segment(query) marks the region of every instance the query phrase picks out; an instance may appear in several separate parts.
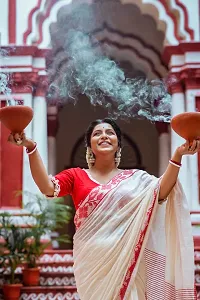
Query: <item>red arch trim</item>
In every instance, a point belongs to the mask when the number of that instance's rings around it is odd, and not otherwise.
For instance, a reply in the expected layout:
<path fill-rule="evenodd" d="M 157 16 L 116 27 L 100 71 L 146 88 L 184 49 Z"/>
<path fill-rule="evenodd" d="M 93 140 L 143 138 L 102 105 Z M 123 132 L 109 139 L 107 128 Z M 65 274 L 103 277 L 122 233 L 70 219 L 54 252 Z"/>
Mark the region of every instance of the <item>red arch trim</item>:
<path fill-rule="evenodd" d="M 29 14 L 28 19 L 28 29 L 26 31 L 23 36 L 23 40 L 24 44 L 26 44 L 28 36 L 32 31 L 32 19 L 33 15 L 40 7 L 42 0 L 38 0 L 38 1 L 37 5 L 33 8 Z"/>
<path fill-rule="evenodd" d="M 46 12 L 45 15 L 41 15 L 41 17 L 39 21 L 39 38 L 36 43 L 36 44 L 40 44 L 41 43 L 43 39 L 42 28 L 43 23 L 46 18 L 49 17 L 51 10 L 52 6 L 58 1 L 56 0 L 51 0 L 51 3 L 50 3 Z"/>
<path fill-rule="evenodd" d="M 174 26 L 174 35 L 178 41 L 182 41 L 184 39 L 179 35 L 178 30 L 178 22 L 175 16 L 170 10 L 166 0 L 159 0 L 162 5 L 163 5 L 168 16 L 173 20 Z M 47 10 L 45 14 L 46 15 L 41 15 L 39 19 L 39 27 L 38 25 L 39 31 L 39 38 L 35 44 L 40 44 L 42 41 L 43 37 L 42 30 L 42 26 L 44 21 L 50 14 L 51 10 L 53 6 L 56 2 L 56 0 L 50 0 L 50 2 Z M 186 31 L 187 32 L 188 32 L 192 40 L 194 39 L 194 30 L 189 28 L 188 15 L 186 8 L 179 0 L 175 0 L 176 5 L 180 7 L 183 10 L 185 19 L 184 27 Z M 32 20 L 33 14 L 39 9 L 42 0 L 38 0 L 37 6 L 32 9 L 29 15 L 28 20 L 28 28 L 23 37 L 24 44 L 26 44 L 26 43 L 28 36 L 32 31 Z"/>
<path fill-rule="evenodd" d="M 182 41 L 183 39 L 178 33 L 178 23 L 176 18 L 175 15 L 171 12 L 167 3 L 165 0 L 159 0 L 162 5 L 163 5 L 168 16 L 173 20 L 174 26 L 174 35 L 178 41 Z"/>
<path fill-rule="evenodd" d="M 167 15 L 173 20 L 174 24 L 174 34 L 177 40 L 179 41 L 183 41 L 184 39 L 179 35 L 178 30 L 178 22 L 175 16 L 170 10 L 166 0 L 159 0 L 160 2 L 165 8 Z M 186 7 L 181 3 L 180 2 L 179 0 L 175 0 L 176 5 L 180 7 L 183 11 L 184 15 L 184 27 L 185 31 L 189 33 L 191 40 L 195 39 L 194 38 L 194 32 L 193 30 L 189 28 L 188 15 Z"/>
<path fill-rule="evenodd" d="M 184 27 L 187 33 L 188 32 L 192 41 L 193 39 L 194 41 L 194 30 L 189 28 L 188 14 L 187 11 L 186 7 L 183 5 L 184 4 L 179 1 L 181 0 L 175 0 L 175 2 L 177 5 L 178 6 L 182 8 L 184 15 L 185 19 L 184 17 L 185 22 Z"/>

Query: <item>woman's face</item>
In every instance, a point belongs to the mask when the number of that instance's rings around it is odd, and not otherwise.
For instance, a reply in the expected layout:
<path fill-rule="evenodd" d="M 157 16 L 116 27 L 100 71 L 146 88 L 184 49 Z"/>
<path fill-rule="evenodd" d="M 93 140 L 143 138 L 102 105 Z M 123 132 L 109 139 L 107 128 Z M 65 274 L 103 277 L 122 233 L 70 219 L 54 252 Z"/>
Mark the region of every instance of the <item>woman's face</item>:
<path fill-rule="evenodd" d="M 91 148 L 93 152 L 97 157 L 98 153 L 112 153 L 114 154 L 118 149 L 118 139 L 116 134 L 113 128 L 110 124 L 106 123 L 104 123 L 96 125 L 92 133 L 91 138 Z"/>

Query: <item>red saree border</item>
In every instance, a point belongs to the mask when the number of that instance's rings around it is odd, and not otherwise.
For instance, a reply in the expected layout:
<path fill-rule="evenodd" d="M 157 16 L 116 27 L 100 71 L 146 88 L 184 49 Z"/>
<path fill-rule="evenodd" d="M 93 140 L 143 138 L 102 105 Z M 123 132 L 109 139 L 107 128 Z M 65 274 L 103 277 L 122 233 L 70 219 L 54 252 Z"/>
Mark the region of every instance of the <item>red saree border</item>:
<path fill-rule="evenodd" d="M 80 204 L 80 205 L 77 210 L 74 218 L 74 222 L 77 230 L 82 225 L 85 220 L 97 206 L 103 199 L 107 194 L 109 192 L 117 186 L 121 181 L 126 179 L 131 176 L 136 172 L 138 171 L 137 169 L 133 169 L 131 170 L 125 170 L 113 177 L 109 183 L 95 187 L 86 198 Z"/>
<path fill-rule="evenodd" d="M 185 300 L 197 300 L 197 295 L 195 285 L 193 289 L 175 289 L 174 285 L 166 281 L 165 282 L 165 278 L 166 256 L 146 248 L 145 247 L 144 254 L 146 265 L 147 282 L 146 285 L 146 296 L 148 300 L 162 299 L 164 296 L 164 299 Z M 162 286 L 159 282 L 163 282 Z M 157 287 L 155 290 L 155 286 Z"/>
<path fill-rule="evenodd" d="M 146 215 L 146 219 L 144 223 L 143 229 L 141 231 L 139 237 L 138 242 L 133 252 L 133 257 L 127 270 L 122 286 L 119 292 L 119 299 L 122 300 L 123 300 L 127 291 L 133 272 L 139 257 L 144 239 L 145 235 L 147 231 L 151 216 L 152 216 L 153 209 L 155 205 L 158 193 L 159 187 L 159 182 L 157 186 L 154 190 L 153 199 L 153 200 L 150 206 L 147 211 Z"/>

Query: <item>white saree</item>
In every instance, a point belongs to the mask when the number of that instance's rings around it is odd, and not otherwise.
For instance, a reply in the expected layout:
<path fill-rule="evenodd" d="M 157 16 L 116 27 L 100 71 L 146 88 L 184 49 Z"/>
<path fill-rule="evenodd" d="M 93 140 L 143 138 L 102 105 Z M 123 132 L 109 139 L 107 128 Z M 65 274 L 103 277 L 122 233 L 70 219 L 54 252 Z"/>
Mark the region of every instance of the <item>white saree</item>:
<path fill-rule="evenodd" d="M 185 197 L 180 184 L 176 184 L 167 201 L 161 205 L 158 204 L 159 180 L 143 171 L 139 170 L 125 170 L 116 176 L 107 184 L 96 187 L 90 193 L 82 202 L 76 212 L 75 218 L 76 230 L 74 238 L 74 270 L 77 288 L 81 300 L 142 300 L 146 299 L 151 300 L 193 300 L 197 298 L 194 286 L 194 260 L 193 241 L 189 211 Z"/>

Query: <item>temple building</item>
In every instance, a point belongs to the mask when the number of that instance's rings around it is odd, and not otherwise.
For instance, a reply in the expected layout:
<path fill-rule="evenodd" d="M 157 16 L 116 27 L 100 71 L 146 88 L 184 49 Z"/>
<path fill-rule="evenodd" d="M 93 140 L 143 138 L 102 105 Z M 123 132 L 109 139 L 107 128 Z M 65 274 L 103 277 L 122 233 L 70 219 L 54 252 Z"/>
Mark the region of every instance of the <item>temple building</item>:
<path fill-rule="evenodd" d="M 39 151 L 49 174 L 53 175 L 65 169 L 78 166 L 86 169 L 84 134 L 90 121 L 108 116 L 108 110 L 102 105 L 93 105 L 84 94 L 80 94 L 77 101 L 63 96 L 55 92 L 51 94 L 51 88 L 57 83 L 58 89 L 68 66 L 69 56 L 65 49 L 66 40 L 68 31 L 75 28 L 78 19 L 80 29 L 99 41 L 105 55 L 114 61 L 124 72 L 126 77 L 131 78 L 144 75 L 148 80 L 159 79 L 175 80 L 169 89 L 172 96 L 172 117 L 180 113 L 200 110 L 200 0 L 194 0 L 27 0 L 5 0 L 1 2 L 0 33 L 0 71 L 10 76 L 9 86 L 12 92 L 12 97 L 16 103 L 30 106 L 35 113 L 32 121 L 25 130 L 26 135 L 37 142 Z M 120 126 L 124 136 L 121 162 L 120 167 L 129 169 L 136 168 L 142 169 L 158 177 L 164 173 L 172 154 L 178 145 L 185 141 L 171 129 L 170 123 L 158 121 L 141 120 L 133 116 L 126 119 L 118 117 L 117 122 Z M 19 214 L 22 225 L 24 212 L 23 204 L 30 200 L 26 194 L 16 196 L 14 192 L 20 190 L 35 193 L 40 193 L 31 176 L 26 150 L 6 142 L 10 131 L 0 123 L 0 210 Z M 200 287 L 200 276 L 198 262 L 200 255 L 200 201 L 199 186 L 200 174 L 199 170 L 200 162 L 198 155 L 184 156 L 179 178 L 183 186 L 190 208 L 195 242 L 196 274 L 196 282 Z M 74 284 L 73 279 L 67 279 L 68 284 L 54 282 L 53 286 L 59 286 L 61 292 L 54 290 L 55 300 L 57 294 L 67 295 L 65 299 L 78 299 L 75 289 L 68 290 L 60 287 Z M 53 254 L 47 254 L 49 261 L 56 255 L 59 259 L 68 261 L 72 258 L 71 249 L 53 249 Z M 2 93 L 0 97 L 2 107 L 6 105 L 6 96 Z M 66 230 L 73 236 L 74 227 L 71 223 Z M 73 206 L 71 198 L 67 197 L 66 202 Z M 52 268 L 49 274 L 54 273 Z"/>

